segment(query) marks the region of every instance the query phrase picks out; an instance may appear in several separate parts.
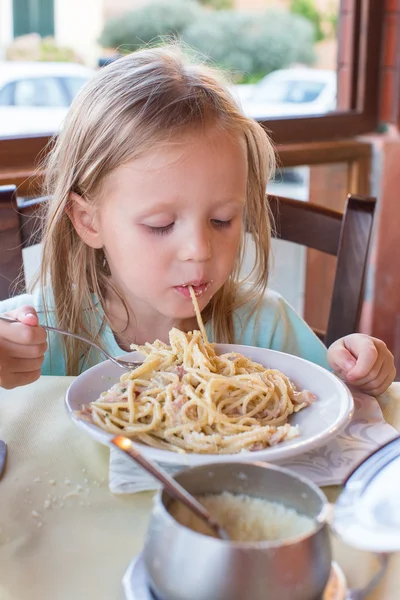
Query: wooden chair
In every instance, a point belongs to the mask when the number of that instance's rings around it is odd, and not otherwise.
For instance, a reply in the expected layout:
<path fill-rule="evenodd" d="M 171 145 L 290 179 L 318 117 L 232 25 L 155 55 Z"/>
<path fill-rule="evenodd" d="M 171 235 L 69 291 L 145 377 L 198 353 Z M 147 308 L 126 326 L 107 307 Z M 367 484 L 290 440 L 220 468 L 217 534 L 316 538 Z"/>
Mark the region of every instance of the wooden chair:
<path fill-rule="evenodd" d="M 349 195 L 343 213 L 308 203 L 281 197 L 270 197 L 270 206 L 275 222 L 275 236 L 337 257 L 335 278 L 326 333 L 315 331 L 328 347 L 333 341 L 358 330 L 364 294 L 364 287 L 376 200 L 371 198 Z"/>
<path fill-rule="evenodd" d="M 25 284 L 23 276 L 23 259 L 22 250 L 32 245 L 40 242 L 37 224 L 40 211 L 45 199 L 34 200 L 26 202 L 19 206 L 17 201 L 16 186 L 12 185 L 0 186 L 0 300 L 25 291 Z"/>
<path fill-rule="evenodd" d="M 269 197 L 271 209 L 275 222 L 275 236 L 338 257 L 327 331 L 326 334 L 317 332 L 327 345 L 345 335 L 357 331 L 358 327 L 363 298 L 365 275 L 375 207 L 375 199 L 353 196 L 348 196 L 344 214 L 308 203 L 281 197 Z M 15 186 L 0 187 L 0 300 L 23 291 L 23 283 L 16 289 L 12 286 L 22 269 L 22 249 L 40 241 L 37 231 L 37 218 L 46 199 L 35 200 L 18 205 Z"/>

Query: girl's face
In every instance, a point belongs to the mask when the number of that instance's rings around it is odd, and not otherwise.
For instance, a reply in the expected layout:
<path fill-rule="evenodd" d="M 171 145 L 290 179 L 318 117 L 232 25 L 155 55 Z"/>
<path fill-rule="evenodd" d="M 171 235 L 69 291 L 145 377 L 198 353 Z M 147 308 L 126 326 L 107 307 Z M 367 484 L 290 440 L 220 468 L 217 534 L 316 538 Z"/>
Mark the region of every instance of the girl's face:
<path fill-rule="evenodd" d="M 130 307 L 138 318 L 146 316 L 158 320 L 162 317 L 176 321 L 192 318 L 194 313 L 187 285 L 193 284 L 201 311 L 224 283 L 233 269 L 242 233 L 242 214 L 246 199 L 247 177 L 247 155 L 244 141 L 213 128 L 206 131 L 188 133 L 178 139 L 116 169 L 102 187 L 102 197 L 93 219 L 92 231 L 96 237 L 95 246 L 104 248 L 113 281 L 124 295 Z"/>

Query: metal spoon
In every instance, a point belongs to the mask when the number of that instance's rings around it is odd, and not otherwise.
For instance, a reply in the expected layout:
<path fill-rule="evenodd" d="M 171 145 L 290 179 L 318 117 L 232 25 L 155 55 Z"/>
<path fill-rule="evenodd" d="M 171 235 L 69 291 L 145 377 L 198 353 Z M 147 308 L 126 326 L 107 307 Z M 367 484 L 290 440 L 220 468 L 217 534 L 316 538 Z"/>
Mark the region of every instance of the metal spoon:
<path fill-rule="evenodd" d="M 181 502 L 193 513 L 205 522 L 211 530 L 215 532 L 220 539 L 229 540 L 229 537 L 225 531 L 214 519 L 207 509 L 172 477 L 155 463 L 142 455 L 129 438 L 122 436 L 116 436 L 111 441 L 112 444 L 127 454 L 151 475 L 160 481 L 171 496 L 176 500 Z"/>
<path fill-rule="evenodd" d="M 129 361 L 115 358 L 94 342 L 88 339 L 77 334 L 66 331 L 47 325 L 39 324 L 43 329 L 76 338 L 98 349 L 102 353 L 111 361 L 115 364 L 124 369 L 130 370 L 138 367 L 142 365 L 144 361 Z M 12 323 L 21 323 L 16 319 L 12 318 L 5 315 L 0 315 L 0 320 Z"/>

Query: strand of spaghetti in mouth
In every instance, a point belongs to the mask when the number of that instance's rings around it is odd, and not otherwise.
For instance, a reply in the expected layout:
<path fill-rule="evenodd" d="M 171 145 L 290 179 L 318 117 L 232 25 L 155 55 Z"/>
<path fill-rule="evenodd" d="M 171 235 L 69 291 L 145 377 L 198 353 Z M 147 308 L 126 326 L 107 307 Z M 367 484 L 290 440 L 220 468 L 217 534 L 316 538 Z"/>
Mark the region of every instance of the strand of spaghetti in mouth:
<path fill-rule="evenodd" d="M 201 314 L 197 300 L 197 298 L 194 290 L 192 286 L 188 286 L 196 317 L 199 329 L 201 333 L 203 340 L 205 344 L 208 344 L 208 339 Z"/>
<path fill-rule="evenodd" d="M 288 419 L 291 415 L 308 406 L 315 398 L 306 390 L 298 391 L 288 378 L 278 370 L 267 368 L 235 352 L 219 355 L 215 352 L 214 345 L 209 344 L 194 289 L 190 287 L 190 293 L 200 330 L 187 333 L 174 328 L 169 332 L 170 344 L 166 344 L 158 340 L 141 346 L 132 345 L 132 349 L 137 350 L 146 357 L 143 364 L 135 370 L 125 373 L 117 383 L 97 400 L 83 407 L 79 415 L 110 433 L 123 435 L 153 447 L 176 452 L 215 454 L 229 454 L 252 450 L 260 450 L 297 436 L 299 430 L 288 423 Z"/>

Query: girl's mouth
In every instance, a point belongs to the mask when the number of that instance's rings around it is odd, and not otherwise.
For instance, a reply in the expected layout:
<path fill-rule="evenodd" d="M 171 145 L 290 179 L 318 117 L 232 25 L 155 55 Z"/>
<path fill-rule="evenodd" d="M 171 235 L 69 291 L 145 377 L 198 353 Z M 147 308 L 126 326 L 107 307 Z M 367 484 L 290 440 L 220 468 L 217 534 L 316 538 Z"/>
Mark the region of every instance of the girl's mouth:
<path fill-rule="evenodd" d="M 209 288 L 212 282 L 210 281 L 208 282 L 191 282 L 174 287 L 175 290 L 187 298 L 190 298 L 190 294 L 189 285 L 193 288 L 196 298 L 202 296 Z"/>

